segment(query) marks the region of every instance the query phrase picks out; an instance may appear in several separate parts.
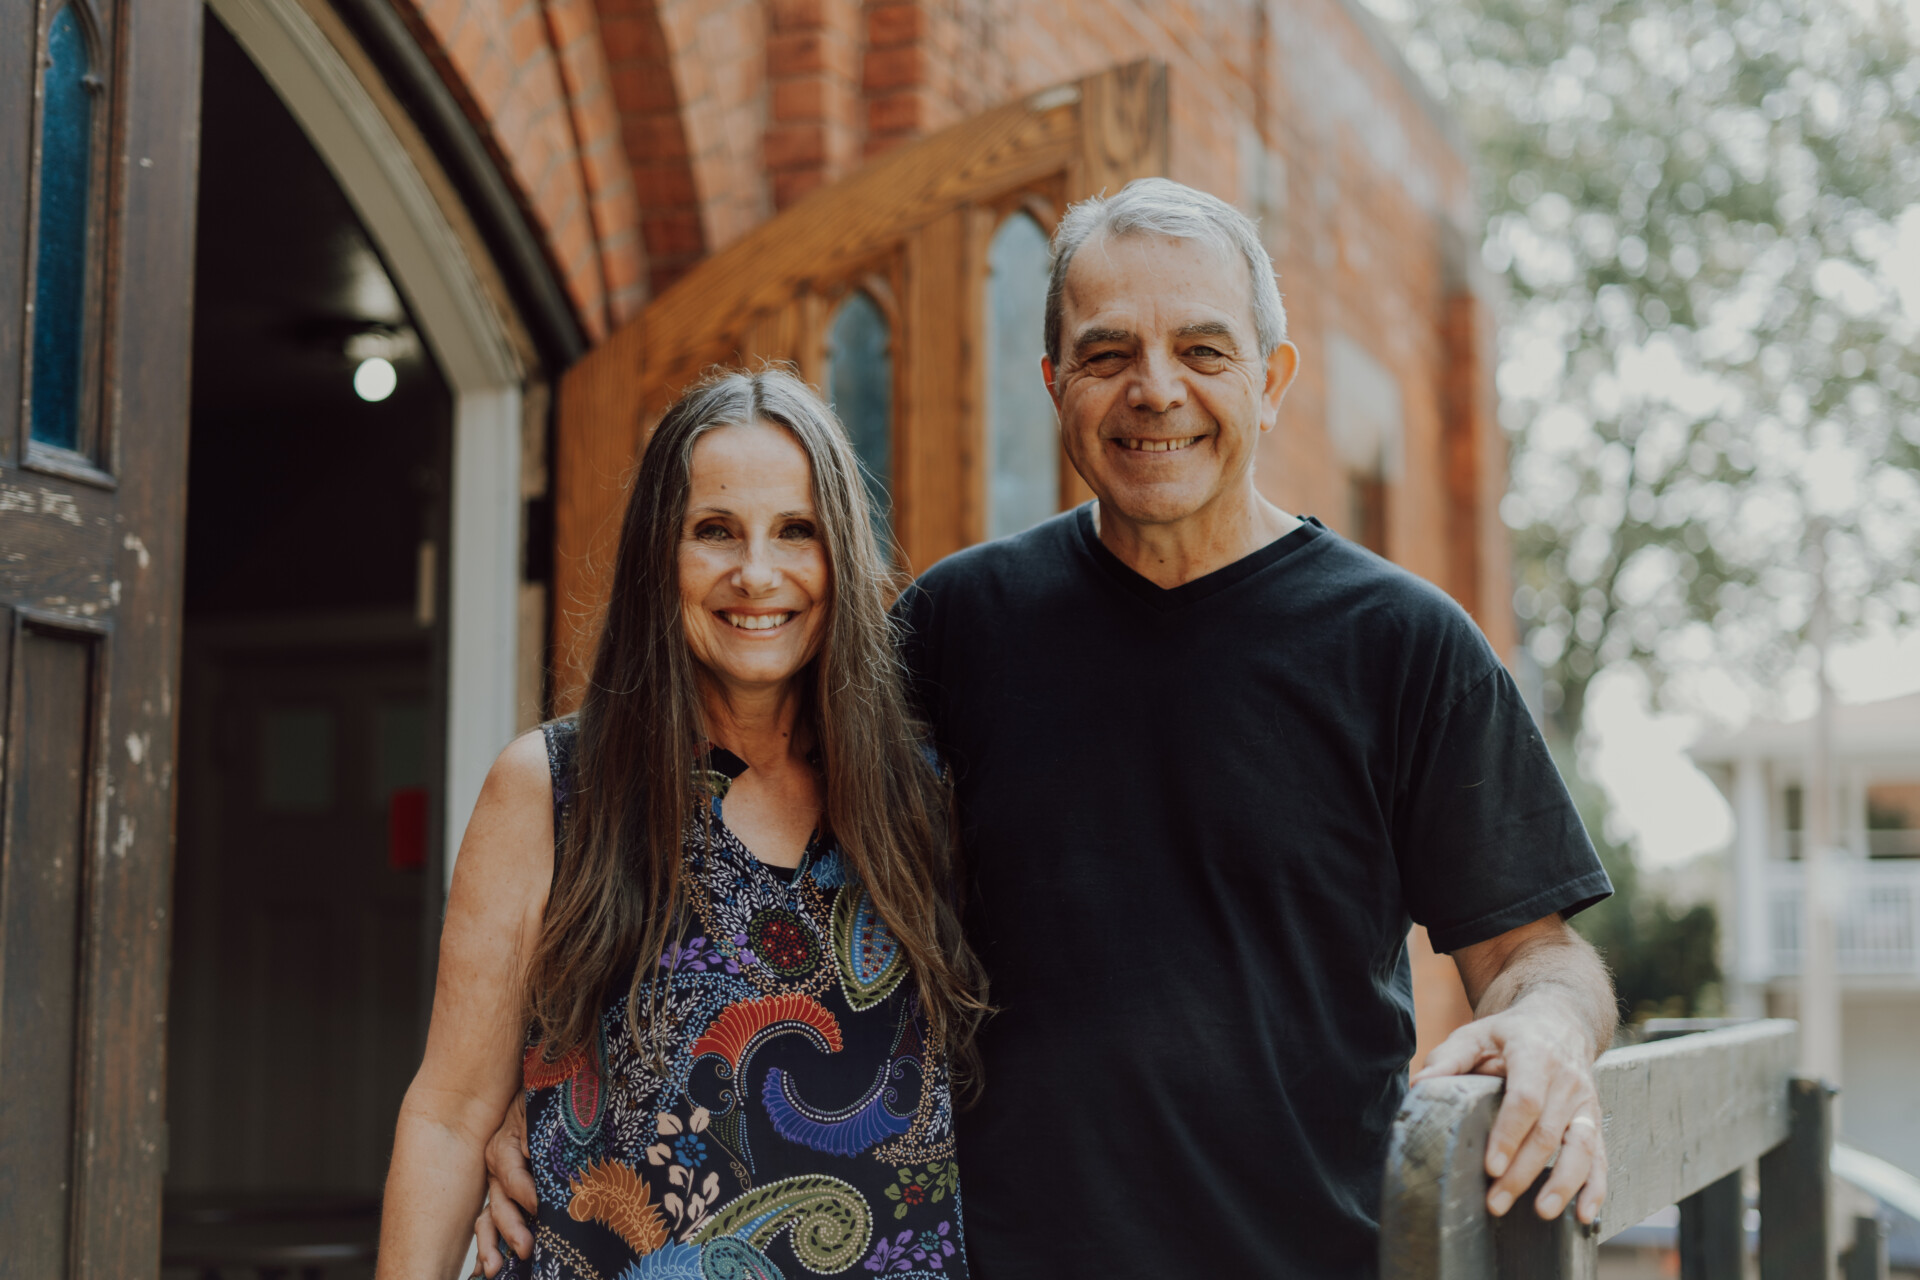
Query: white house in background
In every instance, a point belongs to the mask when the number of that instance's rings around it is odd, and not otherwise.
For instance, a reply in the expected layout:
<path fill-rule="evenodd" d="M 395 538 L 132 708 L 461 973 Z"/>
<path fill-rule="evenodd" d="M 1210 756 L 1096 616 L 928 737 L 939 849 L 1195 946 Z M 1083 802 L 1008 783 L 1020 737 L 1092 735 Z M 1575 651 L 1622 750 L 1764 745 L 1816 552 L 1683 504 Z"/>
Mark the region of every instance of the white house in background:
<path fill-rule="evenodd" d="M 1846 856 L 1833 860 L 1838 966 L 1842 988 L 1841 1138 L 1912 1173 L 1920 1173 L 1920 693 L 1880 702 L 1838 707 L 1834 716 L 1832 777 L 1836 841 Z M 1794 1015 L 1802 914 L 1804 789 L 1812 723 L 1759 723 L 1692 747 L 1691 756 L 1727 795 L 1736 821 L 1724 931 L 1724 953 L 1730 1002 L 1735 1013 Z"/>

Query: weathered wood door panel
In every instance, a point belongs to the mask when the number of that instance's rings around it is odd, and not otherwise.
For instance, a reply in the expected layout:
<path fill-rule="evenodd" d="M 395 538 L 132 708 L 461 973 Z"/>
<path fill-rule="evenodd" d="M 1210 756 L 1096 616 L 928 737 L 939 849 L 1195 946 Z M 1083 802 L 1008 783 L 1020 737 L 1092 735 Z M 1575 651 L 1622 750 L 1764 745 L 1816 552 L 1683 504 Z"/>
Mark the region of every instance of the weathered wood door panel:
<path fill-rule="evenodd" d="M 816 386 L 826 378 L 829 327 L 844 298 L 857 289 L 885 315 L 891 341 L 891 493 L 894 531 L 908 568 L 921 567 L 984 537 L 982 296 L 989 240 L 1010 211 L 1028 211 L 1048 229 L 1065 203 L 1166 169 L 1167 130 L 1165 68 L 1143 61 L 1025 97 L 881 157 L 838 184 L 822 189 L 694 268 L 571 370 L 560 383 L 556 437 L 555 690 L 560 709 L 573 705 L 585 673 L 628 474 L 651 426 L 677 393 L 709 366 L 767 359 L 791 361 Z M 1062 503 L 1083 496 L 1070 468 L 1062 468 Z"/>
<path fill-rule="evenodd" d="M 166 1157 L 162 1104 L 175 680 L 177 676 L 201 9 L 198 0 L 0 0 L 0 358 L 0 826 L 0 1239 L 0 1276 L 140 1276 L 158 1271 L 159 1182 Z"/>
<path fill-rule="evenodd" d="M 64 1274 L 70 1251 L 68 1201 L 73 1180 L 75 1086 L 80 1048 L 80 996 L 85 973 L 82 919 L 89 781 L 96 752 L 94 733 L 102 634 L 96 629 L 66 625 L 64 620 L 16 610 L 10 641 L 12 669 L 9 777 L 13 784 L 6 839 L 8 853 L 1 882 L 4 989 L 0 1001 L 6 1020 L 0 1044 L 0 1128 L 10 1155 L 0 1159 L 0 1201 L 15 1245 L 52 1275 Z"/>

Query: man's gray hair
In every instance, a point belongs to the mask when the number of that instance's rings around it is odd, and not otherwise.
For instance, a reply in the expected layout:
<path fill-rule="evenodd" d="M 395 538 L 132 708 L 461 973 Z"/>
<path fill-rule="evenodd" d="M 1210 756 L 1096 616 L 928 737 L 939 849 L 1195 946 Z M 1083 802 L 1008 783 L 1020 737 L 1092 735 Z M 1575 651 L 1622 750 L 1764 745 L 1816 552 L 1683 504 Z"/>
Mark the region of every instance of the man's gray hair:
<path fill-rule="evenodd" d="M 1286 318 L 1273 264 L 1252 220 L 1215 196 L 1161 177 L 1135 179 L 1114 196 L 1096 196 L 1070 205 L 1053 235 L 1051 269 L 1046 300 L 1044 335 L 1047 355 L 1058 364 L 1060 352 L 1064 282 L 1074 255 L 1098 233 L 1117 236 L 1147 234 L 1203 242 L 1244 261 L 1248 272 L 1256 334 L 1263 361 L 1286 339 Z"/>

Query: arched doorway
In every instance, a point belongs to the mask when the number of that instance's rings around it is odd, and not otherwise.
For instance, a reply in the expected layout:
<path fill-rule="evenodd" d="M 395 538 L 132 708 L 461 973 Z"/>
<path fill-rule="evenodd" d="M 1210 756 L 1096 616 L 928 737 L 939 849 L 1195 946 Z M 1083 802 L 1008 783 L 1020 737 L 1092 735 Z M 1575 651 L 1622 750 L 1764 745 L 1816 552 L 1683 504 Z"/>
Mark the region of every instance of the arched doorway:
<path fill-rule="evenodd" d="M 539 709 L 540 626 L 524 627 L 522 461 L 532 360 L 474 245 L 420 166 L 430 162 L 344 55 L 341 31 L 321 29 L 327 13 L 280 0 L 215 0 L 206 19 L 179 777 L 163 1262 L 169 1274 L 294 1265 L 333 1277 L 368 1275 L 396 1107 L 419 1060 L 451 855 L 492 755 Z M 531 689 L 521 655 L 533 650 Z"/>

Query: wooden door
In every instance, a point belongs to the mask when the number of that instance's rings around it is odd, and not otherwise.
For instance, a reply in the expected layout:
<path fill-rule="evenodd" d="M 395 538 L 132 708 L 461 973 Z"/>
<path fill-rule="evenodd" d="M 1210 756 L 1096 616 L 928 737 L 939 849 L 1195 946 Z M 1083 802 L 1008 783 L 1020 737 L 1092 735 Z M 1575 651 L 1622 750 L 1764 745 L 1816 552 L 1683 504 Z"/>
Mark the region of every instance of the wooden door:
<path fill-rule="evenodd" d="M 709 366 L 767 359 L 791 361 L 812 383 L 825 386 L 834 322 L 855 295 L 882 317 L 872 325 L 889 343 L 891 448 L 884 464 L 895 535 L 907 568 L 922 568 L 986 535 L 984 302 L 989 246 L 1006 217 L 1024 211 L 1048 230 L 1066 203 L 1166 169 L 1167 132 L 1165 67 L 1142 61 L 1017 100 L 886 155 L 765 223 L 739 242 L 702 262 L 570 370 L 560 384 L 556 434 L 555 579 L 556 705 L 571 708 L 584 678 L 629 474 L 650 428 L 679 391 Z M 1061 504 L 1084 495 L 1070 467 L 1060 467 Z"/>
<path fill-rule="evenodd" d="M 296 1194 L 377 1201 L 391 1151 L 393 1118 L 419 1061 L 426 997 L 421 971 L 432 709 L 430 636 L 410 620 L 362 616 L 326 620 L 242 618 L 189 623 L 183 684 L 187 699 L 181 734 L 170 1052 L 172 1149 L 167 1176 L 168 1206 L 264 1207 Z"/>
<path fill-rule="evenodd" d="M 159 1182 L 166 1157 L 162 1059 L 184 491 L 201 10 L 198 0 L 0 0 L 0 406 L 0 806 L 0 1210 L 0 1276 L 150 1276 L 158 1268 Z"/>

